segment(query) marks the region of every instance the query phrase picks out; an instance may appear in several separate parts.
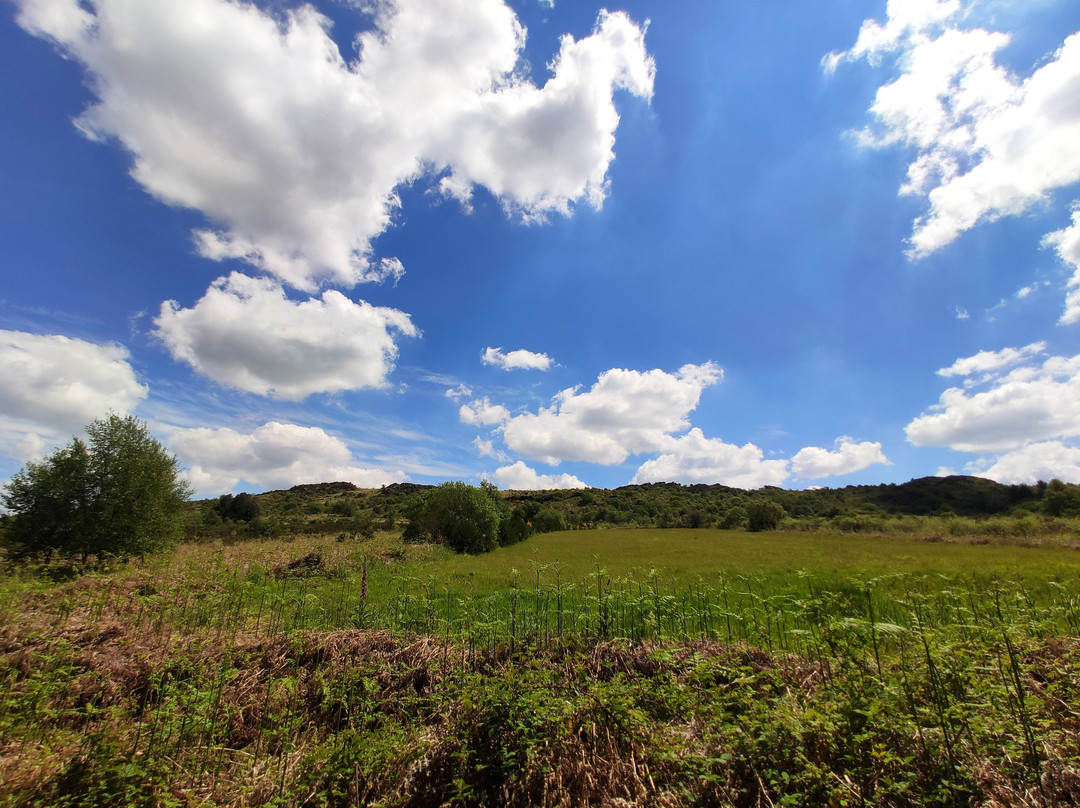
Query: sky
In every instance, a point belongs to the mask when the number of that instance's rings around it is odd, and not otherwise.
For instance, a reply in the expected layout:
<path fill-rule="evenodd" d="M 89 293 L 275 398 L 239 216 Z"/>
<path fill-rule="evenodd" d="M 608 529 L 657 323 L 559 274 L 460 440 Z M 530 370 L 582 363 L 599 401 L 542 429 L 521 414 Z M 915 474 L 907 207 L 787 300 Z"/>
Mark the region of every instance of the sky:
<path fill-rule="evenodd" d="M 344 479 L 360 486 L 488 479 L 504 489 L 599 487 L 666 481 L 799 488 L 891 483 L 937 474 L 975 474 L 1006 483 L 1080 479 L 1080 4 L 1072 0 L 636 0 L 610 5 L 563 0 L 0 0 L 0 481 L 51 452 L 108 412 L 137 415 L 176 457 L 199 497 Z"/>

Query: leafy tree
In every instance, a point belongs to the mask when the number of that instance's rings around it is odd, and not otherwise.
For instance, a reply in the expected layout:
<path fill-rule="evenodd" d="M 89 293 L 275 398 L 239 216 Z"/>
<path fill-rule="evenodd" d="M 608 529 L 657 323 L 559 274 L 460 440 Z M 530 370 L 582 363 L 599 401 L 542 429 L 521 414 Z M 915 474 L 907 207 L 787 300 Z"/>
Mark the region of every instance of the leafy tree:
<path fill-rule="evenodd" d="M 427 538 L 444 544 L 457 552 L 481 553 L 493 550 L 497 546 L 500 526 L 500 513 L 488 492 L 462 482 L 447 482 L 416 496 L 407 509 L 409 523 L 403 535 L 406 541 Z"/>
<path fill-rule="evenodd" d="M 1052 517 L 1073 516 L 1080 513 L 1080 487 L 1067 484 L 1058 479 L 1053 479 L 1048 483 L 1042 498 L 1042 509 L 1045 514 Z"/>
<path fill-rule="evenodd" d="M 749 521 L 746 509 L 740 505 L 732 505 L 723 512 L 722 517 L 719 524 L 720 528 L 727 530 L 741 530 L 747 527 Z"/>
<path fill-rule="evenodd" d="M 124 557 L 149 553 L 172 545 L 182 537 L 182 508 L 191 491 L 180 477 L 178 462 L 149 432 L 145 424 L 134 417 L 112 414 L 87 426 L 88 443 L 75 438 L 69 446 L 60 449 L 40 463 L 29 463 L 9 481 L 0 500 L 10 513 L 8 536 L 16 556 L 87 555 Z"/>
<path fill-rule="evenodd" d="M 757 497 L 748 502 L 745 509 L 748 522 L 748 530 L 756 532 L 775 529 L 779 523 L 786 515 L 784 508 L 772 500 L 762 497 Z"/>
<path fill-rule="evenodd" d="M 223 495 L 217 500 L 216 512 L 223 519 L 230 519 L 234 521 L 250 522 L 260 515 L 260 507 L 257 499 L 249 493 L 242 492 L 235 496 L 228 494 Z"/>

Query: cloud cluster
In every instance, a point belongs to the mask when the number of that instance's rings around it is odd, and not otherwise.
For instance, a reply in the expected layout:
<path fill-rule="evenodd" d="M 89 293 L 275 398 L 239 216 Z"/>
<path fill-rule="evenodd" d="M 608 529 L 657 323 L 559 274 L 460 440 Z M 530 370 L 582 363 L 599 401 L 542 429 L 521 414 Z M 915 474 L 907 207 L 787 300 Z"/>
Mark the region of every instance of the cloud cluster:
<path fill-rule="evenodd" d="M 1080 448 L 1069 446 L 1059 441 L 1048 441 L 1031 444 L 999 456 L 989 463 L 985 461 L 975 461 L 966 467 L 966 472 L 1007 484 L 1033 484 L 1039 481 L 1048 481 L 1056 478 L 1068 483 L 1080 483 Z"/>
<path fill-rule="evenodd" d="M 1009 35 L 962 26 L 968 9 L 958 0 L 889 0 L 886 25 L 867 20 L 853 49 L 826 58 L 826 67 L 834 69 L 841 61 L 866 58 L 874 64 L 886 55 L 895 55 L 902 74 L 879 89 L 871 109 L 878 125 L 859 134 L 864 144 L 880 147 L 902 144 L 917 150 L 902 192 L 927 197 L 930 212 L 915 222 L 910 254 L 917 258 L 934 252 L 983 220 L 1021 213 L 1053 192 L 1080 180 L 1080 106 L 1075 102 L 1080 84 L 1080 34 L 1068 37 L 1057 52 L 1025 79 L 1011 74 L 996 61 L 996 54 L 1011 41 Z"/>
<path fill-rule="evenodd" d="M 668 435 L 689 428 L 688 414 L 697 407 L 702 391 L 722 378 L 722 370 L 713 363 L 686 365 L 674 375 L 657 369 L 645 372 L 614 368 L 601 374 L 590 390 L 582 392 L 577 388 L 564 390 L 555 396 L 551 407 L 509 418 L 502 426 L 503 441 L 510 450 L 551 465 L 557 465 L 564 460 L 579 461 L 610 465 L 622 462 L 631 455 L 663 449 Z"/>
<path fill-rule="evenodd" d="M 858 443 L 848 436 L 841 436 L 835 443 L 836 448 L 832 451 L 819 447 L 806 447 L 797 452 L 791 461 L 791 471 L 798 477 L 809 479 L 818 479 L 831 476 L 842 476 L 856 472 L 875 464 L 890 465 L 890 461 L 886 458 L 880 442 L 864 442 Z"/>
<path fill-rule="evenodd" d="M 486 186 L 509 208 L 535 218 L 554 211 L 568 213 L 577 200 L 599 207 L 604 197 L 618 119 L 612 93 L 622 89 L 644 99 L 651 97 L 655 67 L 644 46 L 644 30 L 622 13 L 601 13 L 592 34 L 580 40 L 564 35 L 547 83 L 537 88 L 519 71 L 526 33 L 504 0 L 374 0 L 361 8 L 373 16 L 373 27 L 355 36 L 356 58 L 346 61 L 330 36 L 330 21 L 309 5 L 263 7 L 226 0 L 95 0 L 19 0 L 18 23 L 30 33 L 53 40 L 86 69 L 96 101 L 76 122 L 87 138 L 118 141 L 132 157 L 131 175 L 152 195 L 167 204 L 201 211 L 214 226 L 195 232 L 196 249 L 209 259 L 241 258 L 297 288 L 313 291 L 322 280 L 341 286 L 399 277 L 404 269 L 396 259 L 373 260 L 370 242 L 390 225 L 399 203 L 398 188 L 428 176 L 443 192 L 467 203 L 475 184 Z"/>
<path fill-rule="evenodd" d="M 1046 349 L 1042 342 L 1019 349 L 1008 348 L 998 352 L 985 352 L 959 360 L 939 374 L 967 376 L 964 388 L 952 387 L 943 392 L 937 404 L 905 427 L 908 440 L 916 446 L 938 446 L 971 453 L 1002 453 L 994 459 L 973 461 L 968 470 L 1004 482 L 1028 482 L 1055 477 L 1080 480 L 1074 472 L 1078 449 L 1062 441 L 1080 440 L 1080 355 L 1071 357 L 1051 356 L 1040 362 L 1031 361 Z"/>
<path fill-rule="evenodd" d="M 708 483 L 720 483 L 738 488 L 753 489 L 768 485 L 779 485 L 789 477 L 788 461 L 784 460 L 765 460 L 763 451 L 750 442 L 740 447 L 720 440 L 706 438 L 700 429 L 692 428 L 687 434 L 671 441 L 667 451 L 642 464 L 632 480 L 634 484 L 651 482 Z"/>
<path fill-rule="evenodd" d="M 512 464 L 498 468 L 494 473 L 494 482 L 501 488 L 509 490 L 562 490 L 587 488 L 586 484 L 576 477 L 568 474 L 550 475 L 541 475 L 520 460 Z"/>
<path fill-rule="evenodd" d="M 1016 364 L 1032 356 L 1043 353 L 1046 349 L 1046 342 L 1040 341 L 1018 349 L 1012 348 L 1006 348 L 999 351 L 981 351 L 974 355 L 958 359 L 953 365 L 938 370 L 937 374 L 944 377 L 951 377 L 958 376 L 969 377 L 977 373 L 991 373 Z"/>
<path fill-rule="evenodd" d="M 98 344 L 58 335 L 45 335 L 3 330 L 0 334 L 0 378 L 6 380 L 0 386 L 0 452 L 21 462 L 39 456 L 54 445 L 63 443 L 92 421 L 112 411 L 123 414 L 129 413 L 148 395 L 148 388 L 140 382 L 130 364 L 128 350 L 117 344 Z"/>
<path fill-rule="evenodd" d="M 533 369 L 545 371 L 551 367 L 553 360 L 545 354 L 533 352 L 521 349 L 504 353 L 501 347 L 487 347 L 481 357 L 482 363 L 490 365 L 494 365 L 508 371 L 518 369 Z"/>
<path fill-rule="evenodd" d="M 242 391 L 296 401 L 314 393 L 384 387 L 397 355 L 396 335 L 415 336 L 419 333 L 406 313 L 353 300 L 334 290 L 298 303 L 288 298 L 283 287 L 272 279 L 256 279 L 237 273 L 215 282 L 192 308 L 186 309 L 171 301 L 164 304 L 155 322 L 155 334 L 175 357 L 216 382 Z"/>
<path fill-rule="evenodd" d="M 173 430 L 167 444 L 188 468 L 187 477 L 199 493 L 213 494 L 231 490 L 240 483 L 269 489 L 288 487 L 296 484 L 346 480 L 362 487 L 374 487 L 406 480 L 403 472 L 357 467 L 350 451 L 344 442 L 319 428 L 270 421 L 247 433 L 228 428 L 190 428 Z"/>
<path fill-rule="evenodd" d="M 880 443 L 857 443 L 846 437 L 839 438 L 834 451 L 812 447 L 801 450 L 793 459 L 767 459 L 762 449 L 751 443 L 739 446 L 705 436 L 700 428 L 691 427 L 689 416 L 697 407 L 703 390 L 721 380 L 724 372 L 713 362 L 685 366 L 673 374 L 657 369 L 644 372 L 617 368 L 601 373 L 591 389 L 569 388 L 556 395 L 550 407 L 515 415 L 486 397 L 474 400 L 459 408 L 461 422 L 494 429 L 491 437 L 499 436 L 508 451 L 554 466 L 568 460 L 614 466 L 636 455 L 657 455 L 642 462 L 631 482 L 719 483 L 749 489 L 784 483 L 793 474 L 808 479 L 849 474 L 877 463 L 888 463 Z M 506 488 L 576 487 L 577 478 L 538 475 L 521 460 L 496 472 L 496 480 Z M 476 438 L 474 445 L 482 455 L 506 459 L 509 455 L 495 448 L 493 439 Z"/>

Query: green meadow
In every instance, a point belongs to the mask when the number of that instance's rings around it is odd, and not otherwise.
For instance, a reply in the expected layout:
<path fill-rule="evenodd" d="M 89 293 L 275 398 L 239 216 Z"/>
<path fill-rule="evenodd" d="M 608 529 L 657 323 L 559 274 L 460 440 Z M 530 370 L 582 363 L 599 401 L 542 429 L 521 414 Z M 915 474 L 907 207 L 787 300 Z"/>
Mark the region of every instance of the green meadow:
<path fill-rule="evenodd" d="M 1080 555 L 1065 538 L 932 540 L 902 535 L 643 528 L 550 532 L 479 556 L 458 555 L 437 544 L 406 544 L 395 533 L 299 535 L 260 540 L 224 537 L 182 544 L 174 553 L 78 572 L 62 566 L 5 568 L 0 594 L 0 806 L 185 806 L 882 805 L 1074 805 L 1080 795 Z"/>

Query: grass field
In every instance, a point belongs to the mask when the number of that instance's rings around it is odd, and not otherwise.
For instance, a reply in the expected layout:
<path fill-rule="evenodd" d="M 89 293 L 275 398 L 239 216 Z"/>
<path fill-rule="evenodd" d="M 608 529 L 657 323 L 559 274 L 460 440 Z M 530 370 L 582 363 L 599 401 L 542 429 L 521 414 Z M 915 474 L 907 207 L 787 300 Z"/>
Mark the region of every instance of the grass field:
<path fill-rule="evenodd" d="M 874 536 L 696 530 L 592 530 L 548 534 L 474 558 L 380 534 L 370 541 L 303 536 L 287 541 L 186 544 L 171 555 L 58 581 L 31 571 L 9 570 L 0 583 L 0 802 L 10 806 L 392 805 L 1073 805 L 1080 796 L 1080 553 L 1059 545 L 974 544 Z"/>

